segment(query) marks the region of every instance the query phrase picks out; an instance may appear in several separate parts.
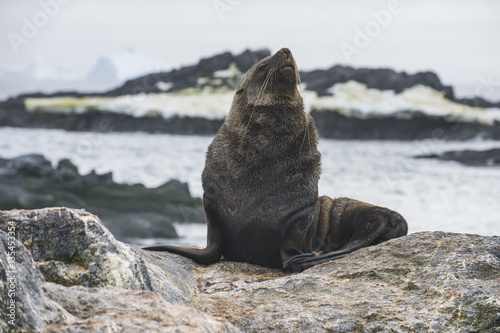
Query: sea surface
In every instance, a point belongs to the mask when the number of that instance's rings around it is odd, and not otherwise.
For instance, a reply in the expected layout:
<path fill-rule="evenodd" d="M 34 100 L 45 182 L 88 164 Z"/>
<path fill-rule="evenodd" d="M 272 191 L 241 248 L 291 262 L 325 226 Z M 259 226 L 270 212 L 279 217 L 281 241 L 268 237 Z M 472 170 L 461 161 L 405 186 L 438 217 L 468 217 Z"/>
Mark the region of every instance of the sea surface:
<path fill-rule="evenodd" d="M 438 153 L 450 150 L 472 149 L 481 150 L 500 146 L 500 142 L 482 141 L 453 142 L 436 140 L 412 141 L 365 141 L 320 139 L 319 149 L 322 155 L 322 173 L 319 185 L 319 194 L 334 197 L 346 196 L 397 210 L 407 219 L 410 233 L 422 231 L 441 231 L 487 235 L 500 235 L 500 167 L 468 167 L 455 162 L 447 162 L 428 159 L 414 159 L 415 155 Z M 174 178 L 187 183 L 193 196 L 202 196 L 201 177 L 207 148 L 213 138 L 209 136 L 186 136 L 163 134 L 129 133 L 69 132 L 61 130 L 12 128 L 0 128 L 0 157 L 10 158 L 33 153 L 44 154 L 55 166 L 62 158 L 69 158 L 79 169 L 80 173 L 85 174 L 95 169 L 97 173 L 113 172 L 114 181 L 126 183 L 142 183 L 150 187 L 156 187 Z M 177 243 L 204 246 L 206 230 L 203 224 L 177 224 L 178 231 L 182 237 Z M 145 244 L 160 241 L 151 239 L 141 242 Z"/>

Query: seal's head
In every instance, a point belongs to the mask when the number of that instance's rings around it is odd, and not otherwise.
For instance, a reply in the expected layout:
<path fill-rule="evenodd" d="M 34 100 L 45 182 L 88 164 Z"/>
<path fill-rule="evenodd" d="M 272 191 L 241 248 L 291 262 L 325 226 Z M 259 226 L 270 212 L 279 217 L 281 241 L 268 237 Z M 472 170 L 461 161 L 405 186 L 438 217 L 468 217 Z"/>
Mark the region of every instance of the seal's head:
<path fill-rule="evenodd" d="M 250 68 L 237 86 L 234 103 L 256 106 L 270 106 L 280 104 L 302 104 L 302 99 L 297 87 L 299 80 L 299 75 L 298 70 L 291 52 L 288 48 L 283 48 L 273 55 L 265 58 Z"/>

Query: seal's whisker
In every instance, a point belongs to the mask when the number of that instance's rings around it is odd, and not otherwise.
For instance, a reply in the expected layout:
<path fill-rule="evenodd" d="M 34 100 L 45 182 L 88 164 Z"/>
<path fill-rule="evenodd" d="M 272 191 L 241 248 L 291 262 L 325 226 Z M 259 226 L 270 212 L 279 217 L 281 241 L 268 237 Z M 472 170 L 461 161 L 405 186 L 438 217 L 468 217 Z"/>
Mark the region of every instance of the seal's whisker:
<path fill-rule="evenodd" d="M 305 93 L 302 84 L 297 66 L 295 60 L 293 61 L 296 73 L 296 76 L 298 84 L 301 97 L 302 97 L 304 108 L 306 107 L 305 97 Z M 309 134 L 309 123 L 307 120 L 305 123 L 305 127 L 303 140 L 299 149 L 299 151 L 301 150 L 303 146 L 307 138 L 309 142 L 309 146 L 311 144 Z M 306 114 L 309 110 L 305 110 Z"/>
<path fill-rule="evenodd" d="M 302 98 L 304 102 L 304 106 L 305 104 L 305 94 L 302 83 L 300 78 L 300 74 L 295 61 L 294 59 L 294 65 L 296 73 L 296 76 L 300 92 Z"/>
<path fill-rule="evenodd" d="M 263 83 L 258 95 L 255 103 L 253 106 L 252 111 L 250 114 L 246 127 L 240 143 L 240 149 L 246 135 L 248 131 L 254 111 L 256 107 L 262 96 L 265 89 L 269 83 L 271 77 L 275 71 L 273 70 L 275 69 L 271 69 L 267 75 Z"/>
<path fill-rule="evenodd" d="M 309 134 L 309 123 L 310 122 L 306 121 L 304 133 L 304 136 L 300 147 L 299 148 L 299 152 L 301 151 L 305 141 L 308 139 L 309 145 L 311 144 Z"/>

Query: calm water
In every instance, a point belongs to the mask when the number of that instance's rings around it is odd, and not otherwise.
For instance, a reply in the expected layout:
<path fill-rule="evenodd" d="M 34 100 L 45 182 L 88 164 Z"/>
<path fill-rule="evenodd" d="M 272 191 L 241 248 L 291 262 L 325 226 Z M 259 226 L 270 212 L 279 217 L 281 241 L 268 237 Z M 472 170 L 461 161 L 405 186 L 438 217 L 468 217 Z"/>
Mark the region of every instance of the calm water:
<path fill-rule="evenodd" d="M 414 155 L 434 153 L 457 149 L 486 149 L 500 146 L 500 142 L 484 141 L 457 142 L 431 141 L 400 142 L 396 141 L 343 141 L 320 139 L 319 148 L 322 154 L 322 174 L 319 185 L 319 192 L 333 197 L 347 196 L 397 210 L 408 220 L 410 232 L 433 230 L 490 235 L 500 235 L 500 168 L 467 167 L 457 163 L 422 159 L 412 159 Z M 99 173 L 112 171 L 116 182 L 143 183 L 149 187 L 157 186 L 173 178 L 187 182 L 193 195 L 202 196 L 201 175 L 204 164 L 205 152 L 213 137 L 138 133 L 110 133 L 67 132 L 60 130 L 0 128 L 0 157 L 9 158 L 30 153 L 44 154 L 54 165 L 62 158 L 69 158 L 78 166 L 81 173 L 87 173 L 94 169 Z M 187 225 L 180 228 L 179 232 L 187 237 L 181 243 L 195 244 L 203 241 L 203 225 Z"/>

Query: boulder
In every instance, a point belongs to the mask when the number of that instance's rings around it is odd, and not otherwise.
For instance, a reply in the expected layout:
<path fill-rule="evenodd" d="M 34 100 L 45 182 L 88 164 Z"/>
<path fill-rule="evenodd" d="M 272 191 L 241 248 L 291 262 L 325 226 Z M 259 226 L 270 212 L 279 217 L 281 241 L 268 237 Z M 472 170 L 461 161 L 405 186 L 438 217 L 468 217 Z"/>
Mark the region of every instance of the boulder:
<path fill-rule="evenodd" d="M 200 292 L 196 299 L 195 306 L 213 315 L 222 316 L 247 332 L 291 331 L 308 332 L 500 332 L 500 237 L 487 237 L 439 232 L 422 232 L 386 242 L 376 246 L 361 249 L 340 260 L 311 268 L 299 274 L 283 275 L 279 272 L 248 265 L 226 262 L 198 269 L 198 279 L 205 283 L 199 284 Z"/>
<path fill-rule="evenodd" d="M 14 232 L 9 233 L 9 229 L 14 230 L 13 224 L 2 220 L 0 224 L 0 304 L 0 332 L 26 332 L 39 331 L 50 322 L 65 322 L 73 320 L 73 316 L 57 303 L 45 297 L 43 289 L 44 278 L 31 254 L 17 238 Z"/>
<path fill-rule="evenodd" d="M 0 212 L 0 240 L 6 250 L 0 253 L 1 272 L 14 276 L 12 288 L 16 293 L 13 323 L 0 321 L 1 328 L 8 332 L 42 332 L 107 331 L 131 331 L 144 330 L 172 332 L 233 332 L 237 331 L 231 324 L 203 313 L 191 306 L 190 297 L 196 287 L 191 271 L 192 265 L 187 259 L 168 260 L 168 255 L 160 262 L 149 254 L 135 247 L 127 245 L 116 240 L 97 217 L 84 211 L 62 208 L 48 208 L 37 210 L 17 210 Z M 11 285 L 2 283 L 1 304 L 11 302 L 7 292 Z M 10 264 L 9 251 L 14 253 L 15 263 Z M 11 240 L 9 236 L 16 241 L 11 251 L 8 247 Z M 7 313 L 1 312 L 3 318 L 9 318 Z"/>
<path fill-rule="evenodd" d="M 82 211 L 62 208 L 52 208 L 30 211 L 15 210 L 2 212 L 0 216 L 0 238 L 4 244 L 10 228 L 14 227 L 17 254 L 15 270 L 27 272 L 16 286 L 28 296 L 17 298 L 16 327 L 1 321 L 2 328 L 15 332 L 44 330 L 50 332 L 97 331 L 253 332 L 285 331 L 314 332 L 500 332 L 500 237 L 438 232 L 420 232 L 359 250 L 339 260 L 313 267 L 301 273 L 287 274 L 280 270 L 223 260 L 211 266 L 200 266 L 185 258 L 164 252 L 148 252 L 117 241 L 94 215 Z M 4 250 L 0 253 L 1 273 L 11 269 Z M 0 284 L 2 305 L 8 301 L 5 284 Z"/>

